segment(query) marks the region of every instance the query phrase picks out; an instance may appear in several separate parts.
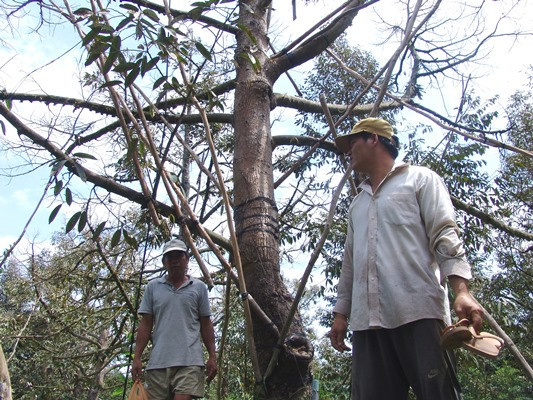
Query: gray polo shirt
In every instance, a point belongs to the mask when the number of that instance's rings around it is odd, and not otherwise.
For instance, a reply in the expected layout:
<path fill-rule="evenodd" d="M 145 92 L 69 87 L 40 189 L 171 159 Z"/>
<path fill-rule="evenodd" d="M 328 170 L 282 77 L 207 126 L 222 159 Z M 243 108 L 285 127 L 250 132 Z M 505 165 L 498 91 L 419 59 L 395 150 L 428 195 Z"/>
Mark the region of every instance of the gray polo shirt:
<path fill-rule="evenodd" d="M 191 278 L 178 289 L 168 282 L 165 276 L 148 282 L 138 313 L 143 314 L 151 314 L 154 318 L 154 324 L 152 334 L 152 349 L 148 364 L 146 369 L 153 369 L 180 366 L 204 366 L 204 362 L 200 330 L 200 317 L 211 315 L 207 289 L 206 285 L 201 281 Z"/>

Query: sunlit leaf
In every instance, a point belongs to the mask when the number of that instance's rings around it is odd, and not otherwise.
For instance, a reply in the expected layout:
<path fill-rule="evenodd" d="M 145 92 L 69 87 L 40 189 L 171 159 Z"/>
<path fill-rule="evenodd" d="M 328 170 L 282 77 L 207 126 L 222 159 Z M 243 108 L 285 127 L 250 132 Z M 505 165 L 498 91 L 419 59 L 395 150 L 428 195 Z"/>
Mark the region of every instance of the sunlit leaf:
<path fill-rule="evenodd" d="M 138 243 L 136 239 L 134 237 L 130 236 L 127 230 L 123 230 L 124 237 L 126 242 L 127 243 L 133 248 L 136 250 L 138 249 Z"/>
<path fill-rule="evenodd" d="M 257 46 L 258 44 L 256 37 L 253 34 L 249 27 L 243 24 L 237 24 L 237 27 L 243 31 L 252 42 L 253 44 Z"/>
<path fill-rule="evenodd" d="M 131 4 L 124 3 L 120 3 L 119 7 L 126 9 L 133 12 L 137 12 L 140 10 L 137 7 Z"/>
<path fill-rule="evenodd" d="M 145 15 L 149 18 L 155 22 L 159 22 L 159 17 L 157 13 L 156 13 L 152 10 L 148 9 L 144 9 L 143 12 L 144 16 Z"/>
<path fill-rule="evenodd" d="M 81 233 L 85 227 L 87 222 L 87 212 L 85 211 L 83 211 L 80 215 L 78 223 L 78 228 L 77 226 L 78 232 L 80 232 Z"/>
<path fill-rule="evenodd" d="M 212 59 L 211 54 L 205 47 L 201 42 L 195 42 L 196 47 L 201 54 L 208 60 L 211 61 Z"/>
<path fill-rule="evenodd" d="M 51 168 L 50 176 L 55 176 L 64 165 L 66 162 L 66 160 L 56 161 L 52 166 L 52 170 Z"/>
<path fill-rule="evenodd" d="M 71 155 L 75 157 L 88 159 L 97 160 L 97 159 L 94 155 L 82 152 L 78 152 Z"/>
<path fill-rule="evenodd" d="M 87 181 L 87 178 L 84 170 L 82 166 L 76 162 L 74 162 L 74 167 L 76 168 L 77 174 L 82 181 L 85 182 Z"/>

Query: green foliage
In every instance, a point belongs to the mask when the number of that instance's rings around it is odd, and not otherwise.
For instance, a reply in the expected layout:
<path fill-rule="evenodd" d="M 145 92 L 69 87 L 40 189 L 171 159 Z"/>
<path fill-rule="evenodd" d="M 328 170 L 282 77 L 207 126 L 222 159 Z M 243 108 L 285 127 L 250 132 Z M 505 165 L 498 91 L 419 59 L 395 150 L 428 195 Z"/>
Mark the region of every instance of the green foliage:
<path fill-rule="evenodd" d="M 0 325 L 0 338 L 6 353 L 12 356 L 9 363 L 14 399 L 70 399 L 86 397 L 88 392 L 98 393 L 101 399 L 122 399 L 123 367 L 127 366 L 133 319 L 124 294 L 133 305 L 136 301 L 141 256 L 132 250 L 137 248 L 127 240 L 129 233 L 123 227 L 122 231 L 129 245 L 119 244 L 106 254 L 106 264 L 92 242 L 83 236 L 57 235 L 53 243 L 53 251 L 43 251 L 30 255 L 27 260 L 10 258 L 8 267 L 0 272 L 0 311 L 3 315 Z M 99 228 L 100 241 L 105 244 L 110 240 L 109 232 L 100 223 Z M 123 291 L 119 290 L 116 279 L 120 279 Z M 130 225 L 127 229 L 137 229 Z M 143 230 L 136 233 L 142 236 Z"/>
<path fill-rule="evenodd" d="M 306 77 L 305 84 L 302 91 L 307 97 L 316 101 L 323 95 L 328 103 L 351 105 L 362 92 L 366 85 L 343 69 L 338 64 L 333 58 L 324 53 L 317 57 L 314 66 L 314 72 Z M 336 40 L 332 47 L 332 51 L 350 68 L 366 78 L 371 79 L 378 73 L 379 64 L 370 53 L 349 45 L 345 35 Z M 306 128 L 310 135 L 316 134 L 309 126 L 311 122 L 320 123 L 320 129 L 328 129 L 323 114 L 316 114 L 312 115 L 301 113 L 299 117 L 301 125 Z M 337 128 L 338 132 L 348 132 L 358 119 L 352 116 L 348 118 Z M 376 91 L 369 91 L 360 99 L 358 104 L 364 104 L 371 103 L 376 97 Z"/>
<path fill-rule="evenodd" d="M 223 298 L 213 304 L 215 310 L 214 315 L 214 320 L 221 323 L 217 324 L 218 338 L 220 340 L 223 319 L 229 318 L 222 363 L 219 362 L 219 371 L 217 376 L 208 388 L 209 392 L 209 398 L 216 398 L 219 382 L 220 379 L 220 393 L 223 399 L 241 399 L 245 400 L 253 398 L 254 386 L 254 381 L 253 370 L 250 359 L 246 337 L 245 321 L 242 303 L 239 299 L 238 294 L 236 290 L 232 290 L 230 294 L 231 298 L 229 309 L 225 309 L 225 299 Z"/>
<path fill-rule="evenodd" d="M 322 400 L 349 400 L 351 397 L 351 352 L 341 353 L 333 349 L 329 342 L 329 338 L 322 338 L 315 344 L 316 358 L 313 367 L 313 378 L 319 380 L 319 398 Z"/>
<path fill-rule="evenodd" d="M 525 400 L 530 399 L 533 394 L 533 388 L 522 370 L 510 365 L 506 362 L 493 362 L 482 360 L 476 360 L 476 363 L 468 368 L 459 366 L 459 378 L 462 384 L 463 393 L 465 400 Z"/>

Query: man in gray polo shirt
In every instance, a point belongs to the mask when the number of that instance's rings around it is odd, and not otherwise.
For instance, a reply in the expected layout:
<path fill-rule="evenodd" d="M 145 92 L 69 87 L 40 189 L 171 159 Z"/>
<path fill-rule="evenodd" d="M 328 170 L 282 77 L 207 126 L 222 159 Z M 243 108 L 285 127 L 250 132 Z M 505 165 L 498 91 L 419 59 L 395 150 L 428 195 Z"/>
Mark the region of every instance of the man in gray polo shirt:
<path fill-rule="evenodd" d="M 146 369 L 146 378 L 147 390 L 151 400 L 187 400 L 204 397 L 205 374 L 208 381 L 213 379 L 218 369 L 216 361 L 215 338 L 206 284 L 186 274 L 188 266 L 189 257 L 186 246 L 181 240 L 171 239 L 163 248 L 163 264 L 167 271 L 166 276 L 150 281 L 146 287 L 143 299 L 138 311 L 142 316 L 137 335 L 135 352 L 132 369 L 132 376 L 134 380 L 140 379 L 142 371 L 141 356 L 151 337 L 152 349 Z M 201 342 L 202 340 L 209 355 L 204 371 L 204 360 Z"/>

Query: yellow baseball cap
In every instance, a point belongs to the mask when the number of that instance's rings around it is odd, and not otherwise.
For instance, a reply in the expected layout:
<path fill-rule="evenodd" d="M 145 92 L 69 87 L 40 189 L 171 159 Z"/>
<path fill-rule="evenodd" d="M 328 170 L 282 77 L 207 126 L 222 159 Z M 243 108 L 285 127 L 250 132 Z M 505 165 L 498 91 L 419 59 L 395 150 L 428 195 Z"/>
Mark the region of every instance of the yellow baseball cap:
<path fill-rule="evenodd" d="M 340 136 L 335 139 L 335 146 L 343 153 L 348 153 L 350 150 L 350 141 L 353 135 L 365 132 L 373 133 L 379 136 L 381 136 L 391 141 L 394 134 L 392 126 L 385 120 L 378 118 L 367 118 L 361 120 L 355 124 L 350 133 L 346 135 Z"/>

